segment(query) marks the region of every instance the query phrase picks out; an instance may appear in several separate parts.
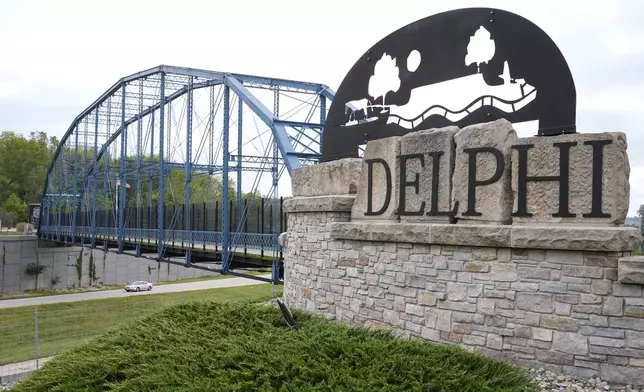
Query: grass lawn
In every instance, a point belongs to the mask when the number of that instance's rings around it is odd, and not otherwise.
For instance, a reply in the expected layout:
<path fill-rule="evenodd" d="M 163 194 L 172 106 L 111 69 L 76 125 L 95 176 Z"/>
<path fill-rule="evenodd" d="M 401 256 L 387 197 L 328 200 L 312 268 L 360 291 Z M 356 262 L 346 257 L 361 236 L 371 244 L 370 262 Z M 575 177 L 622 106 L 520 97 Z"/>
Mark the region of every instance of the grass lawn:
<path fill-rule="evenodd" d="M 493 360 L 450 346 L 398 339 L 386 332 L 358 329 L 298 312 L 293 312 L 302 327 L 293 331 L 286 327 L 277 308 L 259 305 L 204 302 L 193 302 L 172 307 L 109 332 L 55 358 L 15 387 L 15 391 L 305 391 L 354 391 L 529 392 L 538 390 L 526 372 L 502 362 Z"/>
<path fill-rule="evenodd" d="M 37 297 L 57 295 L 75 294 L 89 292 L 115 290 L 123 290 L 124 285 L 105 285 L 97 288 L 87 289 L 80 288 L 75 290 L 30 290 L 17 294 L 14 293 L 5 295 L 0 294 L 0 301 L 12 299 Z M 154 286 L 161 286 L 182 283 L 186 283 L 224 279 L 235 278 L 239 276 L 231 275 L 213 275 L 194 278 L 188 278 L 179 280 L 154 283 Z M 244 273 L 248 275 L 255 276 L 270 274 L 271 270 L 268 267 L 267 269 L 243 271 L 235 271 Z"/>
<path fill-rule="evenodd" d="M 172 281 L 160 282 L 153 284 L 156 286 L 166 285 L 180 283 L 185 283 L 205 281 L 224 279 L 231 278 L 239 278 L 239 276 L 233 275 L 215 275 L 211 276 L 206 276 L 195 278 L 188 278 L 176 281 Z M 270 274 L 272 270 L 269 268 L 263 268 L 265 269 L 253 270 L 235 270 L 235 272 L 243 273 L 247 275 L 256 276 Z"/>
<path fill-rule="evenodd" d="M 102 291 L 106 291 L 119 289 L 123 289 L 123 285 L 103 285 L 103 286 L 90 289 L 82 289 L 82 288 L 74 290 L 50 290 L 46 289 L 40 290 L 27 290 L 23 292 L 19 293 L 13 293 L 4 295 L 0 294 L 0 301 L 5 300 L 24 298 L 28 298 L 37 297 L 59 295 L 72 294 L 76 294 L 89 292 Z"/>
<path fill-rule="evenodd" d="M 217 302 L 262 301 L 270 299 L 270 284 L 257 284 L 259 285 L 148 295 L 133 295 L 128 297 L 109 299 L 102 299 L 45 305 L 38 305 L 39 358 L 57 354 L 66 349 L 82 344 L 88 339 L 98 336 L 112 327 L 123 325 L 151 314 L 167 306 L 197 300 L 207 300 Z M 35 358 L 35 345 L 34 306 L 16 308 L 0 309 L 0 364 L 17 362 Z"/>

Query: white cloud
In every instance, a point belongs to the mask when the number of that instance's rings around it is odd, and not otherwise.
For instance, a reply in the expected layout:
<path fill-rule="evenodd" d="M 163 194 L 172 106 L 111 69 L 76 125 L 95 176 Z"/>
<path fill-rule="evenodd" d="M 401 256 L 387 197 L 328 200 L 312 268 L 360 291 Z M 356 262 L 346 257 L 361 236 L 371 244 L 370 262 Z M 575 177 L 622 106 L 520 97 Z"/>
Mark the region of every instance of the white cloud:
<path fill-rule="evenodd" d="M 644 82 L 639 85 L 620 86 L 604 88 L 591 91 L 578 97 L 578 110 L 594 110 L 598 111 L 619 113 L 621 115 L 644 113 Z"/>
<path fill-rule="evenodd" d="M 0 99 L 5 98 L 12 98 L 14 97 L 18 94 L 19 90 L 15 84 L 13 82 L 0 80 Z"/>
<path fill-rule="evenodd" d="M 631 169 L 629 181 L 631 185 L 630 195 L 629 216 L 635 216 L 638 209 L 640 205 L 644 205 L 644 165 L 639 165 L 635 166 L 632 166 Z M 632 153 L 629 155 L 633 155 Z"/>

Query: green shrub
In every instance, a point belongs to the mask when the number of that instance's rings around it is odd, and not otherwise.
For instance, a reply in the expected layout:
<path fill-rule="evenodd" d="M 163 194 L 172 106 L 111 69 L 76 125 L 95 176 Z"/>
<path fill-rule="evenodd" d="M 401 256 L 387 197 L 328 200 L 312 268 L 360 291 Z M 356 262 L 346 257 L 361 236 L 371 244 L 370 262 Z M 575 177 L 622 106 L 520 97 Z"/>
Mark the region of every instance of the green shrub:
<path fill-rule="evenodd" d="M 44 272 L 47 268 L 47 266 L 35 263 L 28 263 L 27 267 L 25 272 L 29 275 L 32 276 L 36 276 Z"/>
<path fill-rule="evenodd" d="M 293 312 L 301 328 L 292 330 L 287 327 L 278 309 L 266 306 L 245 304 L 219 304 L 203 301 L 174 306 L 148 317 L 133 320 L 126 326 L 114 329 L 82 346 L 59 355 L 15 387 L 15 391 L 305 391 L 357 391 L 530 392 L 539 390 L 526 371 L 452 346 L 399 339 L 387 332 L 354 328 L 299 312 Z"/>

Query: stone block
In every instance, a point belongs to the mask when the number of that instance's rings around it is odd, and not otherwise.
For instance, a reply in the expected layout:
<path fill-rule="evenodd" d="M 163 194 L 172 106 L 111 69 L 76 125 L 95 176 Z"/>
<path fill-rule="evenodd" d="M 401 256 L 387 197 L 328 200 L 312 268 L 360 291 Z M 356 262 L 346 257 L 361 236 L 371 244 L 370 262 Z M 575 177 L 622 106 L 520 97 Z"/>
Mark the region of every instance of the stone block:
<path fill-rule="evenodd" d="M 553 348 L 558 351 L 570 354 L 579 355 L 585 355 L 589 352 L 588 338 L 573 332 L 568 332 L 554 331 L 553 340 Z"/>
<path fill-rule="evenodd" d="M 406 306 L 405 312 L 409 314 L 411 314 L 419 316 L 424 316 L 424 307 L 419 305 L 409 304 L 409 302 Z"/>
<path fill-rule="evenodd" d="M 591 284 L 591 289 L 593 294 L 600 295 L 607 295 L 611 293 L 612 289 L 612 282 L 607 280 L 593 280 Z"/>
<path fill-rule="evenodd" d="M 283 207 L 285 212 L 290 213 L 321 212 L 350 212 L 356 196 L 350 195 L 345 196 L 328 196 L 306 197 L 297 197 L 286 199 Z"/>
<path fill-rule="evenodd" d="M 585 264 L 589 266 L 594 266 L 612 268 L 618 268 L 618 258 L 614 257 L 592 256 L 586 256 Z"/>
<path fill-rule="evenodd" d="M 629 358 L 625 357 L 611 356 L 606 356 L 606 358 L 605 362 L 611 364 L 616 365 L 620 365 L 624 366 L 629 364 Z M 595 356 L 597 354 L 591 354 L 591 356 Z"/>
<path fill-rule="evenodd" d="M 637 284 L 644 285 L 644 256 L 633 256 L 629 257 L 623 257 L 618 260 L 618 282 L 625 284 Z"/>
<path fill-rule="evenodd" d="M 331 239 L 386 242 L 397 242 L 399 247 L 403 243 L 430 243 L 430 230 L 432 226 L 424 224 L 416 224 L 404 223 L 392 224 L 380 222 L 335 222 L 328 225 Z"/>
<path fill-rule="evenodd" d="M 589 320 L 587 325 L 598 327 L 608 327 L 609 325 L 608 321 L 608 317 L 604 316 L 589 315 Z"/>
<path fill-rule="evenodd" d="M 464 302 L 440 302 L 437 304 L 439 308 L 444 309 L 467 312 L 473 313 L 476 312 L 477 308 L 476 304 Z"/>
<path fill-rule="evenodd" d="M 511 284 L 511 288 L 514 290 L 518 291 L 531 292 L 537 292 L 539 289 L 539 283 L 523 282 L 515 282 Z"/>
<path fill-rule="evenodd" d="M 351 220 L 399 220 L 396 212 L 398 206 L 399 161 L 401 137 L 395 136 L 367 142 L 356 197 L 351 212 Z"/>
<path fill-rule="evenodd" d="M 567 283 L 547 281 L 542 281 L 544 282 L 540 282 L 540 291 L 543 292 L 552 293 L 563 294 L 567 292 Z"/>
<path fill-rule="evenodd" d="M 377 321 L 369 320 L 367 320 L 364 324 L 364 328 L 365 328 L 372 331 L 381 330 L 389 330 L 390 326 Z"/>
<path fill-rule="evenodd" d="M 462 343 L 469 345 L 481 346 L 485 346 L 486 342 L 486 337 L 471 335 L 464 335 L 462 339 Z"/>
<path fill-rule="evenodd" d="M 445 295 L 445 293 L 428 292 L 421 292 L 420 294 L 419 292 L 418 303 L 419 305 L 434 306 L 436 306 L 438 300 L 441 299 L 440 300 L 444 299 Z"/>
<path fill-rule="evenodd" d="M 608 355 L 608 360 L 610 361 L 612 357 L 626 357 L 643 358 L 644 356 L 644 350 L 642 350 L 631 348 L 619 348 L 604 346 L 600 346 L 590 345 L 590 352 L 594 354 L 599 354 Z M 628 363 L 624 360 L 624 364 Z M 613 358 L 614 362 L 615 358 Z"/>
<path fill-rule="evenodd" d="M 571 313 L 572 305 L 570 304 L 556 302 L 555 305 L 555 313 L 556 315 L 569 316 Z"/>
<path fill-rule="evenodd" d="M 625 340 L 621 339 L 608 338 L 604 337 L 592 336 L 588 338 L 588 342 L 592 345 L 601 346 L 621 348 L 626 347 L 626 343 Z"/>
<path fill-rule="evenodd" d="M 602 313 L 602 305 L 573 305 L 572 307 L 572 311 L 577 313 L 592 314 L 596 314 L 598 315 Z"/>
<path fill-rule="evenodd" d="M 551 263 L 583 265 L 584 261 L 584 257 L 583 253 L 574 251 L 548 250 L 546 252 L 546 260 Z"/>
<path fill-rule="evenodd" d="M 638 229 L 634 227 L 622 226 L 614 227 L 592 226 L 561 226 L 542 224 L 544 225 L 513 225 L 511 235 L 511 248 L 522 248 L 564 250 L 599 251 L 617 252 L 630 251 L 638 247 L 642 239 Z"/>
<path fill-rule="evenodd" d="M 457 312 L 453 312 L 452 315 L 452 321 L 455 323 L 471 323 L 474 321 L 474 317 L 475 315 L 468 313 Z"/>
<path fill-rule="evenodd" d="M 503 337 L 495 334 L 490 333 L 487 335 L 486 346 L 489 348 L 497 350 L 501 350 L 503 347 Z"/>
<path fill-rule="evenodd" d="M 493 263 L 491 266 L 490 279 L 495 281 L 510 282 L 514 282 L 518 280 L 517 268 L 515 264 L 501 263 Z"/>
<path fill-rule="evenodd" d="M 452 193 L 453 203 L 459 202 L 457 216 L 460 222 L 475 221 L 499 224 L 504 223 L 509 223 L 512 206 L 511 181 L 510 175 L 512 146 L 517 139 L 517 135 L 510 122 L 504 119 L 500 119 L 493 122 L 471 125 L 460 130 L 454 137 L 456 145 L 456 154 Z M 473 184 L 480 183 L 472 187 L 468 186 L 471 180 Z"/>
<path fill-rule="evenodd" d="M 440 331 L 431 328 L 423 327 L 425 326 L 421 327 L 421 337 L 428 340 L 433 341 L 440 341 Z"/>
<path fill-rule="evenodd" d="M 501 316 L 497 316 L 487 315 L 489 316 L 485 316 L 485 325 L 495 327 L 505 328 L 507 324 L 506 320 L 507 319 Z"/>
<path fill-rule="evenodd" d="M 553 331 L 548 329 L 540 328 L 532 328 L 532 333 L 535 340 L 545 341 L 549 342 L 552 341 L 553 337 Z"/>
<path fill-rule="evenodd" d="M 630 347 L 638 349 L 644 349 L 644 333 L 640 332 L 632 331 L 628 331 L 627 334 L 627 341 L 628 347 Z"/>
<path fill-rule="evenodd" d="M 571 332 L 575 332 L 580 330 L 580 324 L 579 320 L 573 319 L 568 317 L 564 317 L 548 315 L 542 315 L 540 321 L 540 326 L 543 327 L 560 331 Z"/>
<path fill-rule="evenodd" d="M 399 313 L 393 310 L 384 310 L 383 314 L 383 318 L 384 322 L 390 325 L 394 326 L 398 326 L 401 322 Z"/>
<path fill-rule="evenodd" d="M 495 303 L 493 300 L 489 299 L 479 299 L 477 303 L 477 306 L 478 312 L 484 315 L 494 315 L 495 313 Z"/>
<path fill-rule="evenodd" d="M 608 316 L 622 316 L 624 313 L 624 298 L 607 297 L 604 301 L 603 307 L 602 314 Z"/>
<path fill-rule="evenodd" d="M 581 365 L 579 360 L 575 360 L 575 366 L 563 366 L 563 373 L 568 375 L 572 375 L 579 378 L 587 380 L 596 376 L 598 372 L 597 373 L 598 367 L 597 363 L 597 369 L 590 368 L 588 367 L 584 367 Z"/>
<path fill-rule="evenodd" d="M 462 337 L 463 335 L 455 333 L 443 331 L 441 331 L 440 334 L 440 338 L 445 341 L 457 343 L 461 342 Z"/>
<path fill-rule="evenodd" d="M 527 339 L 531 339 L 533 336 L 533 328 L 528 326 L 517 326 L 515 329 L 515 336 L 518 338 Z"/>
<path fill-rule="evenodd" d="M 613 295 L 619 297 L 642 297 L 642 285 L 634 285 L 615 283 L 613 286 Z"/>
<path fill-rule="evenodd" d="M 618 270 L 616 269 L 608 269 L 608 268 L 604 270 L 604 279 L 613 281 L 617 281 L 618 279 Z"/>
<path fill-rule="evenodd" d="M 472 256 L 473 260 L 478 261 L 489 261 L 496 260 L 498 256 L 497 248 L 489 247 L 475 247 L 472 252 Z"/>
<path fill-rule="evenodd" d="M 636 367 L 632 367 L 607 364 L 601 364 L 599 374 L 600 378 L 604 380 L 610 380 L 614 383 L 619 383 L 625 385 L 644 385 L 644 371 Z"/>
<path fill-rule="evenodd" d="M 464 265 L 464 270 L 468 272 L 489 272 L 490 268 L 489 263 L 477 262 L 469 262 Z"/>
<path fill-rule="evenodd" d="M 558 365 L 574 365 L 574 355 L 571 354 L 552 351 L 536 350 L 536 356 L 538 360 L 546 363 Z"/>
<path fill-rule="evenodd" d="M 559 227 L 555 226 L 507 225 L 427 224 L 402 223 L 396 224 L 380 222 L 361 221 L 363 222 L 333 222 L 328 224 L 331 239 L 432 244 L 483 247 L 552 249 L 565 250 L 630 251 L 640 243 L 641 237 L 638 230 L 632 227 L 573 226 Z M 352 200 L 352 196 L 334 196 L 332 197 L 319 197 L 328 199 L 324 209 L 337 208 L 332 202 L 346 198 Z M 310 204 L 310 200 L 319 198 L 296 198 L 288 200 L 291 212 L 300 210 L 291 206 L 298 200 L 302 201 L 297 207 L 302 208 L 304 201 Z M 508 249 L 498 249 L 498 261 L 503 262 L 508 260 Z M 617 276 L 617 269 L 604 268 L 604 275 L 609 271 L 614 270 Z M 475 261 L 477 256 L 473 253 L 471 257 Z M 551 264 L 557 262 L 548 260 Z"/>
<path fill-rule="evenodd" d="M 631 358 L 629 362 L 629 363 L 631 366 L 640 367 L 644 367 L 644 359 L 641 359 Z"/>
<path fill-rule="evenodd" d="M 455 151 L 454 135 L 458 132 L 458 127 L 452 126 L 443 128 L 424 130 L 403 135 L 400 141 L 400 150 L 401 156 L 407 156 L 405 163 L 406 179 L 401 179 L 409 184 L 400 193 L 405 213 L 398 211 L 401 221 L 423 222 L 450 222 L 450 217 L 444 212 L 453 211 L 451 194 L 452 190 L 452 176 L 454 167 Z"/>
<path fill-rule="evenodd" d="M 294 169 L 291 175 L 292 192 L 294 197 L 304 197 L 334 195 L 347 195 L 356 193 L 363 166 L 363 161 L 359 158 L 345 158 Z"/>
<path fill-rule="evenodd" d="M 532 223 L 557 223 L 622 224 L 628 211 L 630 190 L 629 181 L 630 167 L 627 152 L 626 134 L 619 132 L 613 133 L 592 133 L 572 134 L 547 137 L 518 138 L 513 146 L 512 159 L 512 189 L 514 196 L 513 223 L 517 224 Z M 568 186 L 566 206 L 560 206 L 560 180 L 530 181 L 534 177 L 563 177 Z M 562 173 L 562 159 L 567 159 L 568 170 Z M 603 160 L 601 170 L 595 171 L 595 164 L 599 159 Z M 593 201 L 596 205 L 593 210 Z"/>
<path fill-rule="evenodd" d="M 287 245 L 287 239 L 288 233 L 280 233 L 279 238 L 279 245 L 283 248 L 285 249 Z"/>
<path fill-rule="evenodd" d="M 455 333 L 462 334 L 470 334 L 471 332 L 471 325 L 467 324 L 455 323 L 454 322 L 452 331 Z"/>
<path fill-rule="evenodd" d="M 435 309 L 431 309 L 431 313 L 436 315 L 436 326 L 435 328 L 441 331 L 450 332 L 452 328 L 451 329 L 452 319 L 452 312 L 447 310 Z M 426 313 L 426 320 L 430 313 L 430 312 L 429 309 Z"/>
<path fill-rule="evenodd" d="M 565 265 L 562 268 L 562 275 L 567 276 L 585 278 L 603 278 L 603 268 L 599 267 L 577 266 Z"/>
<path fill-rule="evenodd" d="M 468 285 L 464 283 L 447 282 L 447 299 L 451 301 L 455 301 L 459 302 L 466 301 L 468 297 Z"/>
<path fill-rule="evenodd" d="M 456 245 L 483 247 L 506 247 L 510 245 L 511 235 L 511 227 L 507 226 L 474 224 L 461 224 L 457 225 L 449 224 L 433 224 L 431 232 L 431 244 Z"/>
<path fill-rule="evenodd" d="M 553 299 L 551 294 L 550 294 L 520 292 L 516 294 L 516 305 L 518 309 L 525 310 L 542 313 L 552 313 L 554 309 Z"/>

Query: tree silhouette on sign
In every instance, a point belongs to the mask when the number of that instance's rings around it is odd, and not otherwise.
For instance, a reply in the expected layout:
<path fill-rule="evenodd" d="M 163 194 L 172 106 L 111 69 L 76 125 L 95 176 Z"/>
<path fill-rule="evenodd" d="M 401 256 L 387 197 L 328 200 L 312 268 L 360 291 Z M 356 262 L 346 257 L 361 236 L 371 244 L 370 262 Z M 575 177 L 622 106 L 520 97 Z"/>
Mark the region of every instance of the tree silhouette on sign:
<path fill-rule="evenodd" d="M 495 53 L 495 44 L 491 36 L 490 32 L 486 30 L 482 25 L 471 38 L 467 46 L 467 53 L 465 59 L 465 64 L 468 66 L 473 63 L 477 63 L 477 72 L 480 72 L 480 66 L 482 63 L 486 63 L 491 60 Z"/>
<path fill-rule="evenodd" d="M 368 92 L 370 96 L 374 98 L 382 97 L 382 107 L 385 108 L 385 96 L 388 91 L 396 92 L 400 87 L 401 82 L 399 76 L 399 69 L 396 65 L 396 59 L 384 53 L 380 60 L 377 61 L 374 68 L 374 75 L 371 76 L 369 80 Z"/>

